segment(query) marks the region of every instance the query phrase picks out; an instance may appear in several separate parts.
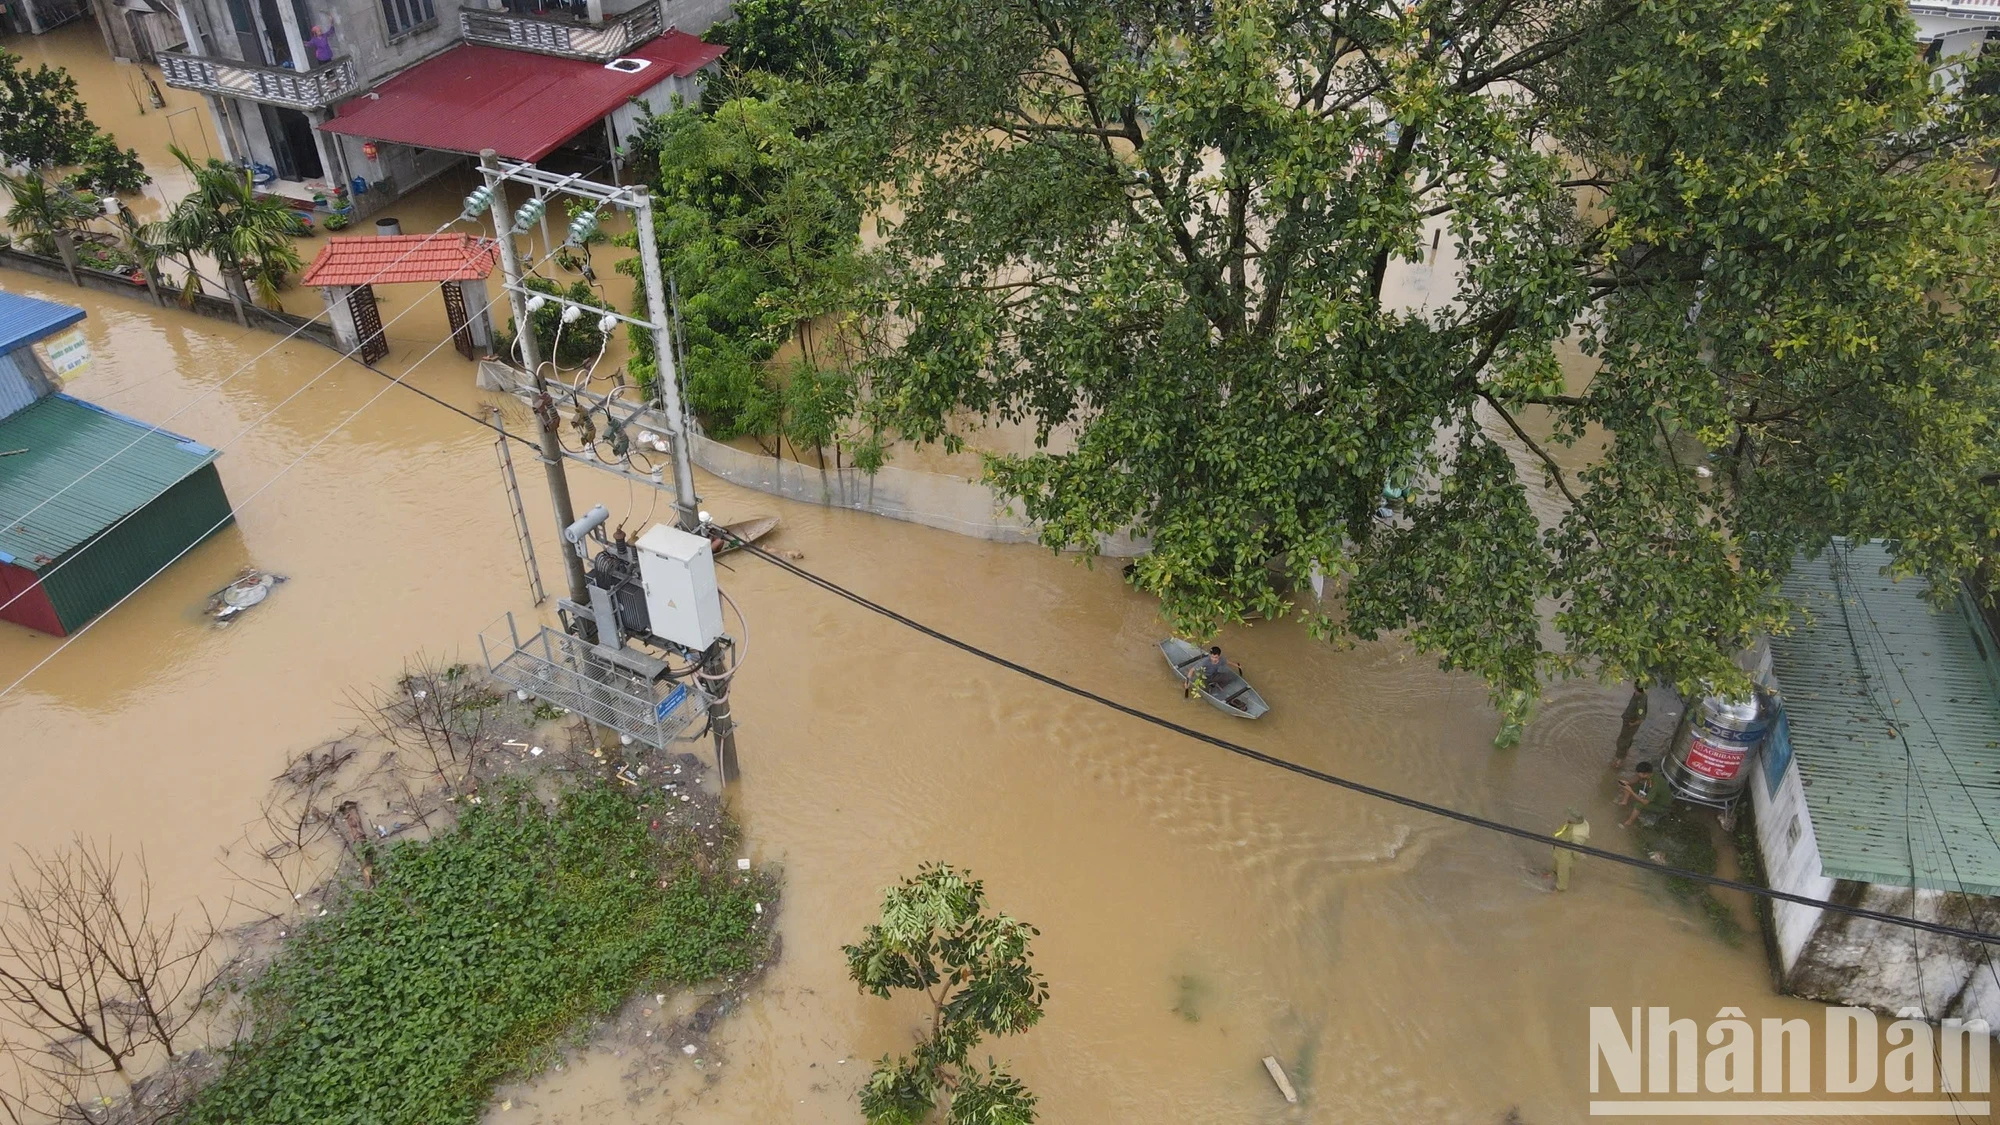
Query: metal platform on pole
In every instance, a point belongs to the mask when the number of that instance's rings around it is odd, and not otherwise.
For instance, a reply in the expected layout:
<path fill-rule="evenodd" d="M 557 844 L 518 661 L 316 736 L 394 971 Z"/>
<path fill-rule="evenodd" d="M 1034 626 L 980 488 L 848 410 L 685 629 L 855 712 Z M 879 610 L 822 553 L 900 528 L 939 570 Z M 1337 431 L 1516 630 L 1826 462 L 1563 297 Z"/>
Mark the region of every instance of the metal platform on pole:
<path fill-rule="evenodd" d="M 702 692 L 672 682 L 660 686 L 602 656 L 591 643 L 547 626 L 523 639 L 511 611 L 504 617 L 504 632 L 499 621 L 480 634 L 481 650 L 489 671 L 497 681 L 655 749 L 666 749 L 701 716 L 707 704 Z"/>

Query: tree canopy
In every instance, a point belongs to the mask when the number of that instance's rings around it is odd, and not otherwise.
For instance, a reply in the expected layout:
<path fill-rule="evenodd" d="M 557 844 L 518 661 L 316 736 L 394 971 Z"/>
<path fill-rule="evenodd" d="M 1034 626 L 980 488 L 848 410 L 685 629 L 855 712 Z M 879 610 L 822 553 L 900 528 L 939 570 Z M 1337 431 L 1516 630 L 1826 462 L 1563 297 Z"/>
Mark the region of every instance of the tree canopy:
<path fill-rule="evenodd" d="M 40 65 L 30 69 L 19 56 L 0 49 L 0 160 L 26 166 L 36 174 L 58 167 L 77 167 L 70 186 L 91 192 L 126 194 L 138 191 L 149 181 L 134 150 L 121 148 L 90 120 L 73 78 L 64 69 Z"/>
<path fill-rule="evenodd" d="M 1946 83 L 1921 58 L 1901 5 L 1842 0 L 1283 0 L 862 0 L 841 8 L 866 77 L 822 91 L 852 173 L 890 225 L 881 252 L 897 342 L 870 368 L 865 407 L 875 422 L 918 441 L 958 442 L 950 423 L 967 413 L 1032 422 L 1043 448 L 988 460 L 990 480 L 1023 502 L 1051 548 L 1084 548 L 1127 528 L 1152 540 L 1130 573 L 1184 630 L 1299 610 L 1327 636 L 1402 635 L 1445 665 L 1483 675 L 1503 711 L 1518 721 L 1547 677 L 1581 673 L 1695 689 L 1741 683 L 1733 653 L 1786 618 L 1776 584 L 1793 558 L 1842 536 L 1891 538 L 1900 570 L 1945 581 L 1992 550 L 1995 454 L 1995 214 L 1984 82 Z M 1430 270 L 1428 300 L 1413 300 L 1392 282 L 1404 270 Z M 1449 243 L 1456 269 L 1430 265 L 1433 237 Z M 1573 345 L 1595 371 L 1566 374 L 1561 355 Z M 1317 575 L 1330 587 L 1324 604 L 1299 593 Z"/>

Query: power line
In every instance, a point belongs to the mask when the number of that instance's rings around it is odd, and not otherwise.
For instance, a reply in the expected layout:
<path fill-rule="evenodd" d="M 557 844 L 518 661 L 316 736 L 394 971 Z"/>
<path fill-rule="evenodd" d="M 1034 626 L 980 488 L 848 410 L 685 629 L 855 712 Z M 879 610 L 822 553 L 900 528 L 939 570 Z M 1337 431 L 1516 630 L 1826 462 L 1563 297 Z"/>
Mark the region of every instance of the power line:
<path fill-rule="evenodd" d="M 348 351 L 337 351 L 340 357 L 289 394 L 230 438 L 214 448 L 219 452 L 227 449 L 277 413 L 332 372 L 340 368 L 342 359 L 354 358 L 358 348 Z M 155 424 L 128 444 L 89 468 L 45 498 L 24 514 L 0 526 L 12 526 L 17 525 L 85 479 L 114 461 L 153 433 L 161 432 L 161 424 Z M 36 582 L 17 592 L 4 602 L 0 602 L 0 610 L 4 610 L 27 595 L 49 577 L 82 556 L 81 550 L 66 557 L 45 571 L 39 572 Z M 248 363 L 226 378 L 199 394 L 169 417 L 176 417 L 225 385 L 249 368 Z M 125 514 L 104 529 L 100 534 L 107 533 L 139 515 L 145 509 L 141 507 Z M 416 307 L 417 302 L 413 302 L 382 326 L 382 331 L 394 324 Z M 426 292 L 424 296 L 440 291 L 446 282 L 439 282 Z M 405 257 L 422 247 L 414 247 L 403 256 Z M 381 268 L 385 270 L 396 264 L 391 262 Z M 496 301 L 489 300 L 486 307 L 490 309 Z M 257 358 L 270 354 L 268 349 Z"/>
<path fill-rule="evenodd" d="M 194 397 L 167 416 L 167 421 L 178 417 L 221 389 L 284 344 L 296 338 L 331 310 L 325 310 L 308 318 L 227 376 Z M 12 526 L 18 524 L 67 491 L 164 427 L 164 423 L 155 423 L 128 444 L 85 471 L 21 515 L 0 522 L 0 526 Z M 410 249 L 396 259 L 381 266 L 371 278 L 370 283 L 381 278 L 386 271 L 423 249 L 423 244 L 414 244 Z M 441 225 L 427 237 L 434 237 L 461 220 L 453 219 Z M 391 323 L 405 314 L 399 314 Z"/>
<path fill-rule="evenodd" d="M 1990 945 L 2000 943 L 2000 935 L 1917 919 L 1788 892 L 1577 843 L 1433 803 L 1313 768 L 1179 724 L 1059 679 L 989 651 L 917 621 L 748 542 L 738 541 L 744 550 L 824 590 L 933 639 L 1021 675 L 1138 720 L 1249 759 L 1317 781 L 1409 809 L 1541 845 L 1558 848 L 1646 871 L 1892 925 Z"/>
<path fill-rule="evenodd" d="M 343 429 L 364 411 L 411 375 L 428 359 L 453 339 L 453 334 L 448 333 L 425 353 L 409 364 L 403 374 L 395 377 L 372 397 L 355 409 L 245 498 L 235 504 L 226 515 L 103 611 L 80 628 L 0 691 L 0 698 L 4 698 L 81 637 L 212 534 L 224 526 L 260 495 Z M 491 310 L 498 297 L 489 299 L 480 312 Z M 532 331 L 532 325 L 522 325 L 522 331 Z"/>

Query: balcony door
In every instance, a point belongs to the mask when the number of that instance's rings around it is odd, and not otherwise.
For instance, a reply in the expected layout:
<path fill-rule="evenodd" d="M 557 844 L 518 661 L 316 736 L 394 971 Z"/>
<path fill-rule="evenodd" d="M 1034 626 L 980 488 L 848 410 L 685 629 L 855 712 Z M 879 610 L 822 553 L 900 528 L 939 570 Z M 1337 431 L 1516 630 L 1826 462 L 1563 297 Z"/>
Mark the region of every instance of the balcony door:
<path fill-rule="evenodd" d="M 280 178 L 298 181 L 324 180 L 325 173 L 319 154 L 310 120 L 299 110 L 260 104 L 265 127 L 272 144 L 275 170 Z"/>

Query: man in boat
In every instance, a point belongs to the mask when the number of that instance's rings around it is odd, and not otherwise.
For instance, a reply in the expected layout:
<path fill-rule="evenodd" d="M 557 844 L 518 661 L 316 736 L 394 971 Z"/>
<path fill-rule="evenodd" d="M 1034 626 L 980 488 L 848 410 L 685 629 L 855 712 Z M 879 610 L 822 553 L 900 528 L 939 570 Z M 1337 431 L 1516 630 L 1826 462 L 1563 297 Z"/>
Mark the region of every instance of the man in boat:
<path fill-rule="evenodd" d="M 1189 678 L 1189 696 L 1197 691 L 1218 692 L 1236 680 L 1242 666 L 1225 659 L 1220 646 L 1211 646 L 1206 657 L 1195 666 Z"/>

